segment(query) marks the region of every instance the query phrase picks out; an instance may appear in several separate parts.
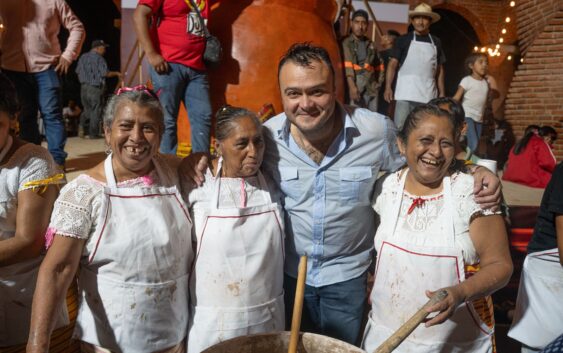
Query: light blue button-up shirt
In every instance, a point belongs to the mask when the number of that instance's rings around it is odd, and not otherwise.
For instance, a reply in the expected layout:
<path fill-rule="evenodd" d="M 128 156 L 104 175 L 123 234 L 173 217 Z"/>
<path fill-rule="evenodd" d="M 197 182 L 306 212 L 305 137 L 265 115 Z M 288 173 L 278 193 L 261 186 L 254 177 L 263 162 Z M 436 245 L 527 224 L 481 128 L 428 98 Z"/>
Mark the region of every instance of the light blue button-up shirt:
<path fill-rule="evenodd" d="M 267 148 L 262 168 L 281 188 L 285 210 L 286 244 L 285 273 L 296 278 L 300 255 L 308 254 L 307 284 L 316 287 L 347 281 L 362 275 L 371 264 L 375 231 L 375 213 L 370 205 L 376 179 L 380 170 L 395 171 L 405 163 L 398 150 L 396 142 L 396 129 L 392 121 L 384 116 L 365 109 L 356 109 L 337 105 L 336 113 L 341 115 L 345 125 L 330 147 L 320 165 L 316 164 L 296 143 L 289 132 L 290 123 L 283 112 L 265 123 Z"/>

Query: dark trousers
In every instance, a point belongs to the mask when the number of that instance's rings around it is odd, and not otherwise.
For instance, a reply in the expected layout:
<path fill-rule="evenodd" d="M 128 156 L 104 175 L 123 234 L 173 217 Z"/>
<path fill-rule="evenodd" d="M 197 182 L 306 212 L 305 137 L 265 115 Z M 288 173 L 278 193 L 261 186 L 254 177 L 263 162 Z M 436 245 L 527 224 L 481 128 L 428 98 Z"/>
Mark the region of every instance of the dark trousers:
<path fill-rule="evenodd" d="M 89 125 L 88 133 L 91 137 L 95 137 L 101 135 L 100 126 L 102 111 L 104 88 L 104 86 L 94 86 L 87 84 L 81 84 L 81 99 L 84 110 L 80 118 L 80 126 L 86 133 L 86 126 Z"/>
<path fill-rule="evenodd" d="M 358 346 L 361 335 L 362 322 L 367 303 L 367 272 L 360 276 L 351 280 L 320 287 L 313 287 L 306 284 L 301 325 L 301 331 L 320 334 L 335 338 Z M 296 285 L 296 279 L 285 274 L 284 279 L 286 322 L 286 326 L 290 329 Z"/>

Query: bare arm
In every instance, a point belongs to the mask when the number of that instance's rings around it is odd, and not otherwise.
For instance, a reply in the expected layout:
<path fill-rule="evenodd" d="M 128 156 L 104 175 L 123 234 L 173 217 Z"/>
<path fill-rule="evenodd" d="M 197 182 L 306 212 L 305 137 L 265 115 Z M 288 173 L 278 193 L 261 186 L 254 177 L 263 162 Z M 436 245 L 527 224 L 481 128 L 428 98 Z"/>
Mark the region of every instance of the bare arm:
<path fill-rule="evenodd" d="M 65 294 L 73 279 L 78 266 L 85 240 L 66 237 L 57 235 L 40 268 L 36 287 L 33 300 L 30 333 L 27 348 L 27 353 L 47 353 L 49 349 L 50 336 L 55 324 L 55 317 L 61 303 L 60 299 L 65 297 Z"/>
<path fill-rule="evenodd" d="M 442 323 L 453 315 L 454 311 L 462 302 L 474 300 L 488 295 L 505 286 L 511 276 L 513 269 L 504 221 L 500 215 L 478 217 L 471 222 L 469 231 L 471 239 L 480 258 L 480 270 L 469 278 L 457 285 L 446 288 L 448 295 L 444 300 L 429 308 L 428 312 L 439 312 L 439 314 L 426 323 L 427 327 Z M 427 295 L 431 296 L 433 292 L 427 291 Z"/>
<path fill-rule="evenodd" d="M 563 266 L 563 215 L 557 215 L 555 218 L 557 241 L 559 256 L 559 260 L 561 265 Z"/>
<path fill-rule="evenodd" d="M 460 102 L 464 93 L 464 88 L 462 86 L 458 86 L 458 88 L 456 92 L 453 97 L 452 97 L 455 101 Z"/>
<path fill-rule="evenodd" d="M 437 83 L 437 85 L 439 97 L 445 97 L 445 72 L 444 68 L 442 64 L 440 64 L 438 68 Z"/>
<path fill-rule="evenodd" d="M 54 202 L 58 194 L 57 186 L 51 185 L 42 193 L 37 193 L 32 190 L 26 190 L 18 192 L 17 197 L 16 231 L 14 237 L 0 241 L 0 266 L 6 266 L 39 256 L 44 246 L 44 237 L 49 221 Z"/>
<path fill-rule="evenodd" d="M 154 68 L 157 73 L 164 73 L 168 72 L 168 64 L 164 59 L 157 51 L 149 35 L 149 20 L 152 15 L 152 9 L 145 5 L 139 4 L 134 12 L 133 18 L 134 26 L 140 45 L 145 52 L 150 65 Z"/>
<path fill-rule="evenodd" d="M 393 81 L 394 81 L 398 65 L 398 60 L 395 58 L 391 58 L 388 63 L 388 65 L 386 71 L 386 82 L 384 95 L 384 99 L 389 103 L 394 99 L 393 95 L 394 96 L 392 88 Z"/>

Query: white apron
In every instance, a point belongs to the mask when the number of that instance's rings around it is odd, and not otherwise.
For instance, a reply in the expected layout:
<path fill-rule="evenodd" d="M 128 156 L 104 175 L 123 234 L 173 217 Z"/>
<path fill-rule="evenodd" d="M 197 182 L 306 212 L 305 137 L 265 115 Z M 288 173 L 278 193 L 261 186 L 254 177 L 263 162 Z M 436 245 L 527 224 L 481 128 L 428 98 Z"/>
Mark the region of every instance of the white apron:
<path fill-rule="evenodd" d="M 563 268 L 559 261 L 558 248 L 529 254 L 524 261 L 517 302 L 512 325 L 509 331 L 508 336 L 532 348 L 541 349 L 553 340 L 563 333 Z"/>
<path fill-rule="evenodd" d="M 410 101 L 415 102 L 426 103 L 432 99 L 437 97 L 436 79 L 436 75 L 438 64 L 437 55 L 437 47 L 435 46 L 431 35 L 429 35 L 431 43 L 422 42 L 416 41 L 416 36 L 413 31 L 413 40 L 410 44 L 407 55 L 398 72 L 395 94 L 395 100 Z"/>
<path fill-rule="evenodd" d="M 402 176 L 397 198 L 381 218 L 382 222 L 376 235 L 377 260 L 373 288 L 371 295 L 372 308 L 364 334 L 362 348 L 368 352 L 372 352 L 390 336 L 420 308 L 428 301 L 425 290 L 436 290 L 458 284 L 465 279 L 462 250 L 455 246 L 454 237 L 453 201 L 449 176 L 443 179 L 444 211 L 439 217 L 442 227 L 439 233 L 426 232 L 422 235 L 398 229 L 398 222 L 407 170 Z M 453 316 L 442 324 L 427 328 L 421 324 L 394 352 L 400 353 L 413 352 L 492 352 L 492 330 L 480 320 L 471 303 L 463 303 L 457 309 Z M 423 236 L 433 240 L 430 245 L 423 246 L 413 244 L 414 236 Z"/>
<path fill-rule="evenodd" d="M 43 256 L 6 266 L 0 267 L 0 348 L 24 343 L 28 340 L 31 314 L 32 301 L 39 269 Z M 13 200 L 0 200 L 0 203 L 6 203 L 6 209 L 0 209 L 0 240 L 5 240 L 15 236 L 15 219 L 17 211 L 17 207 L 9 205 Z M 57 314 L 55 328 L 59 328 L 69 323 L 66 305 L 62 303 Z M 13 141 L 12 137 L 8 136 L 8 141 L 0 152 L 0 162 L 11 148 Z"/>
<path fill-rule="evenodd" d="M 197 244 L 198 249 L 190 279 L 190 289 L 192 309 L 188 339 L 188 353 L 197 353 L 224 340 L 244 335 L 284 330 L 283 274 L 284 246 L 284 236 L 280 208 L 277 203 L 273 203 L 264 178 L 259 171 L 258 178 L 264 203 L 260 206 L 236 208 L 219 208 L 218 203 L 221 185 L 221 160 L 219 166 L 209 209 L 194 208 L 194 221 L 198 225 Z"/>
<path fill-rule="evenodd" d="M 193 256 L 190 236 L 192 224 L 185 205 L 176 187 L 117 188 L 110 156 L 105 160 L 105 170 L 107 182 L 99 220 L 100 231 L 94 234 L 96 245 L 88 259 L 82 260 L 79 280 L 80 306 L 74 336 L 83 341 L 117 352 L 156 352 L 176 345 L 186 338 L 188 319 L 188 274 Z M 164 176 L 155 160 L 155 167 L 162 182 Z"/>

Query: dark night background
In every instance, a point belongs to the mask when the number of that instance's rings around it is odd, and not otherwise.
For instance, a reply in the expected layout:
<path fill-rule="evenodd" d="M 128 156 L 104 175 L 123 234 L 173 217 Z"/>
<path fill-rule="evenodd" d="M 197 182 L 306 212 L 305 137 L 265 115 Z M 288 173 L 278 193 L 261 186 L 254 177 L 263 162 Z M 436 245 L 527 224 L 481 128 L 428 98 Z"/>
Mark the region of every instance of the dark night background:
<path fill-rule="evenodd" d="M 83 54 L 91 49 L 91 42 L 96 39 L 102 39 L 110 45 L 107 49 L 105 56 L 110 71 L 120 71 L 120 29 L 114 25 L 121 17 L 119 10 L 112 0 L 98 0 L 94 1 L 74 0 L 66 0 L 74 12 L 84 25 L 86 33 L 86 37 L 82 49 Z M 76 60 L 69 71 L 69 73 L 63 79 L 63 85 L 64 105 L 70 98 L 80 102 L 80 87 L 74 71 L 76 67 Z M 117 82 L 117 78 L 107 79 L 107 91 L 112 92 Z M 64 48 L 68 34 L 67 30 L 61 29 L 60 38 L 63 48 Z"/>

